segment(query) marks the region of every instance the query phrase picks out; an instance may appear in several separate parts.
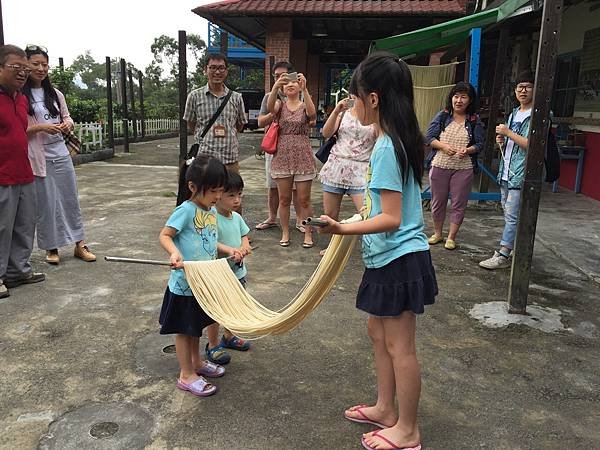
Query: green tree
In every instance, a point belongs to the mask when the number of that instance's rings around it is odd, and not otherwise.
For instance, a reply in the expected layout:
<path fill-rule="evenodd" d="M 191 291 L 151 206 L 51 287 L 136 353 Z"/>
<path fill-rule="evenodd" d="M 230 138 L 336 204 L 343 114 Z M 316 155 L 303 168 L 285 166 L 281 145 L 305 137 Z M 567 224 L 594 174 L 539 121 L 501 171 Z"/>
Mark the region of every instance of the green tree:
<path fill-rule="evenodd" d="M 49 75 L 51 81 L 56 88 L 60 90 L 63 94 L 67 95 L 72 92 L 75 88 L 74 80 L 75 74 L 72 70 L 68 69 L 61 69 L 60 67 L 56 67 L 51 70 Z"/>

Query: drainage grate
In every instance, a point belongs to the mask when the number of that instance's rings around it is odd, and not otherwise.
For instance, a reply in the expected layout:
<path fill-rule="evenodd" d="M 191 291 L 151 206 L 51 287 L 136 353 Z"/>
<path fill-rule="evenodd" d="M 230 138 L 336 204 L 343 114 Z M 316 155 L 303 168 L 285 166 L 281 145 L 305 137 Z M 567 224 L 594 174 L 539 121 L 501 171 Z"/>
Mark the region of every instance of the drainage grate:
<path fill-rule="evenodd" d="M 113 436 L 117 433 L 119 429 L 119 425 L 114 422 L 98 422 L 91 427 L 89 431 L 90 436 L 97 439 L 104 439 L 109 438 Z"/>
<path fill-rule="evenodd" d="M 175 345 L 173 344 L 163 347 L 162 352 L 168 354 L 172 354 L 176 353 Z"/>
<path fill-rule="evenodd" d="M 152 432 L 154 425 L 154 418 L 145 410 L 131 403 L 92 403 L 80 407 L 64 414 L 49 425 L 48 432 L 39 440 L 38 450 L 73 450 L 92 449 L 103 450 L 126 449 L 144 449 L 151 439 Z"/>

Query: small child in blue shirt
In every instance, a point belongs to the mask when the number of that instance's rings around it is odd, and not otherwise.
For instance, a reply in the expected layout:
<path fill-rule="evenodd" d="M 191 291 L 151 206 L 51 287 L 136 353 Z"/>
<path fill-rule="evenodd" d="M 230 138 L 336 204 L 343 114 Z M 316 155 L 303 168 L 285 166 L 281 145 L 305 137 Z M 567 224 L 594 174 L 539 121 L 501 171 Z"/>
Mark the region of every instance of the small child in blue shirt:
<path fill-rule="evenodd" d="M 217 241 L 217 212 L 214 206 L 221 196 L 227 181 L 227 172 L 225 166 L 218 160 L 202 153 L 192 161 L 189 167 L 182 168 L 180 191 L 189 199 L 180 204 L 173 212 L 159 235 L 160 244 L 169 254 L 172 269 L 164 297 L 159 320 L 161 327 L 160 334 L 176 334 L 175 341 L 176 354 L 180 367 L 180 372 L 177 384 L 178 388 L 199 397 L 209 396 L 217 392 L 217 386 L 207 381 L 204 377 L 222 377 L 226 370 L 221 366 L 208 361 L 203 361 L 199 353 L 199 338 L 202 334 L 202 330 L 214 322 L 198 304 L 185 277 L 183 261 L 198 261 L 215 259 L 218 253 L 225 253 L 239 261 L 243 260 L 240 251 L 222 246 Z"/>
<path fill-rule="evenodd" d="M 217 220 L 219 251 L 224 251 L 228 254 L 238 251 L 241 255 L 245 256 L 251 253 L 251 248 L 248 235 L 250 230 L 241 215 L 235 212 L 241 203 L 244 185 L 242 177 L 236 172 L 228 170 L 228 180 L 225 186 L 223 194 L 216 205 L 218 213 Z M 225 352 L 224 348 L 242 351 L 247 351 L 251 346 L 249 342 L 234 335 L 228 330 L 224 328 L 224 334 L 218 341 L 219 329 L 219 323 L 207 327 L 207 334 L 209 341 L 206 350 L 206 358 L 216 363 L 220 360 L 222 361 L 224 356 L 229 357 Z M 241 284 L 245 287 L 247 270 L 243 261 L 237 262 L 229 260 L 230 265 Z"/>

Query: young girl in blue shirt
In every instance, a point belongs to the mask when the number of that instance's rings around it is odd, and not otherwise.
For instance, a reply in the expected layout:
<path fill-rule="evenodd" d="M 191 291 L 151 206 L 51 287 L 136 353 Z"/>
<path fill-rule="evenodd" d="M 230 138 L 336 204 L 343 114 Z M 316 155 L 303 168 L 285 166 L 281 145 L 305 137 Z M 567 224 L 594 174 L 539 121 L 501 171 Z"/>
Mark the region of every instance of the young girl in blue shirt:
<path fill-rule="evenodd" d="M 330 224 L 320 232 L 348 235 L 362 235 L 362 256 L 366 268 L 357 296 L 356 307 L 368 313 L 368 333 L 373 346 L 377 377 L 377 402 L 373 405 L 360 405 L 347 409 L 344 414 L 348 420 L 375 425 L 381 429 L 362 435 L 361 443 L 365 449 L 396 449 L 419 450 L 421 438 L 417 422 L 417 414 L 421 382 L 420 367 L 416 354 L 416 315 L 424 312 L 424 305 L 433 304 L 438 291 L 436 279 L 425 234 L 420 193 L 421 179 L 423 171 L 423 142 L 414 111 L 412 79 L 407 65 L 396 56 L 385 52 L 377 52 L 366 58 L 354 72 L 349 89 L 354 99 L 358 118 L 362 125 L 374 124 L 378 129 L 378 136 L 369 164 L 362 222 L 342 224 L 327 216 L 321 217 Z"/>
<path fill-rule="evenodd" d="M 194 297 L 185 277 L 183 261 L 211 260 L 217 258 L 217 251 L 233 256 L 235 260 L 240 261 L 242 256 L 235 249 L 223 248 L 217 244 L 217 212 L 214 205 L 220 198 L 227 180 L 227 172 L 225 166 L 217 159 L 201 153 L 191 163 L 185 173 L 183 189 L 188 199 L 177 207 L 167 221 L 159 236 L 160 245 L 169 253 L 172 269 L 160 313 L 161 334 L 176 334 L 175 341 L 176 353 L 180 368 L 180 372 L 176 387 L 200 397 L 212 395 L 217 391 L 217 387 L 206 380 L 204 376 L 213 378 L 223 376 L 226 370 L 221 366 L 201 359 L 199 351 L 199 339 L 203 329 L 215 322 L 201 308 Z"/>

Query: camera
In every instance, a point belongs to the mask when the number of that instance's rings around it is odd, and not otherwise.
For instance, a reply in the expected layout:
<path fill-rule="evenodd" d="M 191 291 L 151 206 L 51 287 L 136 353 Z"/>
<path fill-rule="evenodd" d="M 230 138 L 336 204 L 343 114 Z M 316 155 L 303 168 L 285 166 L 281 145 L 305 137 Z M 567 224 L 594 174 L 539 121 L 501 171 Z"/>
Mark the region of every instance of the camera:
<path fill-rule="evenodd" d="M 355 106 L 355 100 L 351 98 L 348 98 L 346 104 L 347 108 L 349 109 Z"/>
<path fill-rule="evenodd" d="M 290 82 L 291 81 L 298 81 L 298 73 L 296 72 L 291 72 L 293 73 L 288 73 L 287 76 Z"/>

